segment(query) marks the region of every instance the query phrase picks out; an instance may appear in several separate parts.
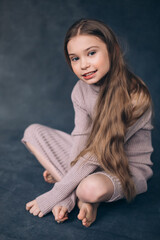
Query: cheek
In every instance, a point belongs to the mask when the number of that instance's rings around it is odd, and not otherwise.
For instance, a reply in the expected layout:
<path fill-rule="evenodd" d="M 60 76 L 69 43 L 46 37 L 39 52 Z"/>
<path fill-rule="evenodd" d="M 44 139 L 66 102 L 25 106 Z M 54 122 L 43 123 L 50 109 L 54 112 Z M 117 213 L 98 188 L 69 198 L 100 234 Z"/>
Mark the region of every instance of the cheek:
<path fill-rule="evenodd" d="M 72 69 L 75 74 L 78 75 L 78 67 L 76 65 L 72 65 Z"/>
<path fill-rule="evenodd" d="M 103 68 L 105 72 L 108 72 L 110 68 L 110 65 L 108 57 L 104 56 L 106 57 L 101 58 L 100 64 Z"/>
<path fill-rule="evenodd" d="M 106 57 L 102 54 L 101 54 L 97 55 L 97 56 L 94 60 L 95 65 L 96 65 L 100 67 L 101 66 L 105 67 L 104 66 L 106 63 Z"/>
<path fill-rule="evenodd" d="M 105 72 L 108 72 L 110 68 L 109 62 L 106 62 L 104 65 Z"/>

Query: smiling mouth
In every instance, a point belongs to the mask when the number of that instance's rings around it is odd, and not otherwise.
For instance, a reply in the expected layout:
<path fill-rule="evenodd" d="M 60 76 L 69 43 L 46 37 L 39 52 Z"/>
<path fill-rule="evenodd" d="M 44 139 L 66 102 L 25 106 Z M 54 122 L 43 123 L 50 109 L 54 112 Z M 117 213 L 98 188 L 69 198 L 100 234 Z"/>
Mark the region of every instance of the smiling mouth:
<path fill-rule="evenodd" d="M 96 69 L 95 71 L 89 72 L 82 75 L 83 77 L 87 77 L 92 75 L 96 72 L 98 71 Z"/>

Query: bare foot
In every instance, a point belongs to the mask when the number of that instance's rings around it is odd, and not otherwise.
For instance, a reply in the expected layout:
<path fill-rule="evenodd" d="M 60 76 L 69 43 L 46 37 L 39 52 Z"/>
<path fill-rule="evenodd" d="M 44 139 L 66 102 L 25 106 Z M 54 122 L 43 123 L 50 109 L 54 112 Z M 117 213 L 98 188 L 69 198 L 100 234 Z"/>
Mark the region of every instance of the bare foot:
<path fill-rule="evenodd" d="M 43 173 L 44 180 L 49 183 L 55 183 L 58 181 L 55 179 L 54 178 L 46 169 Z"/>
<path fill-rule="evenodd" d="M 27 203 L 26 206 L 26 210 L 27 210 L 32 214 L 35 216 L 42 217 L 43 217 L 43 213 L 41 212 L 39 208 L 36 200 L 34 200 L 32 201 Z"/>
<path fill-rule="evenodd" d="M 55 206 L 52 210 L 52 212 L 55 218 L 55 221 L 57 221 L 57 223 L 61 223 L 68 219 L 68 209 L 66 207 L 62 206 Z"/>
<path fill-rule="evenodd" d="M 96 219 L 97 213 L 97 209 L 99 205 L 99 203 L 84 203 L 79 200 L 78 201 L 78 206 L 80 210 L 78 216 L 77 216 L 79 220 L 81 220 L 83 225 L 86 227 L 89 227 Z"/>

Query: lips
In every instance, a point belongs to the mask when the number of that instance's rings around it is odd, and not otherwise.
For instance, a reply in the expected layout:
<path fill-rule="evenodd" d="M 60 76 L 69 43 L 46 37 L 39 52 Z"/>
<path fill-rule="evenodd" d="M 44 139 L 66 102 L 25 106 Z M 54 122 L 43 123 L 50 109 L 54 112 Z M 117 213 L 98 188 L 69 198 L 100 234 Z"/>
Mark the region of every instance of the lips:
<path fill-rule="evenodd" d="M 81 76 L 86 77 L 87 77 L 92 75 L 98 70 L 94 70 L 96 71 L 93 71 L 86 73 Z"/>
<path fill-rule="evenodd" d="M 95 77 L 97 70 L 89 72 L 88 72 L 82 75 L 83 79 L 88 80 L 89 80 Z"/>

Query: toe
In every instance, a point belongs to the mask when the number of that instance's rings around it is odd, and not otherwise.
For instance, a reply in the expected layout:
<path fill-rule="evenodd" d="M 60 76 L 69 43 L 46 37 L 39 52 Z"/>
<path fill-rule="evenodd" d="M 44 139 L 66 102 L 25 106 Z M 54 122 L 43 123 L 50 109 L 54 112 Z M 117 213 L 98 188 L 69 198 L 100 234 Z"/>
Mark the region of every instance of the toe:
<path fill-rule="evenodd" d="M 80 210 L 80 211 L 77 217 L 78 217 L 79 220 L 83 220 L 85 218 L 86 214 L 86 210 L 82 207 Z"/>
<path fill-rule="evenodd" d="M 43 174 L 44 179 L 46 182 L 47 178 L 48 173 L 46 169 L 43 173 Z"/>
<path fill-rule="evenodd" d="M 85 217 L 82 221 L 83 224 L 86 224 L 87 220 Z"/>
<path fill-rule="evenodd" d="M 92 221 L 88 221 L 86 217 L 82 222 L 82 223 L 85 227 L 89 227 L 92 223 Z"/>
<path fill-rule="evenodd" d="M 87 219 L 85 217 L 82 221 L 82 225 L 86 226 L 87 222 Z"/>

